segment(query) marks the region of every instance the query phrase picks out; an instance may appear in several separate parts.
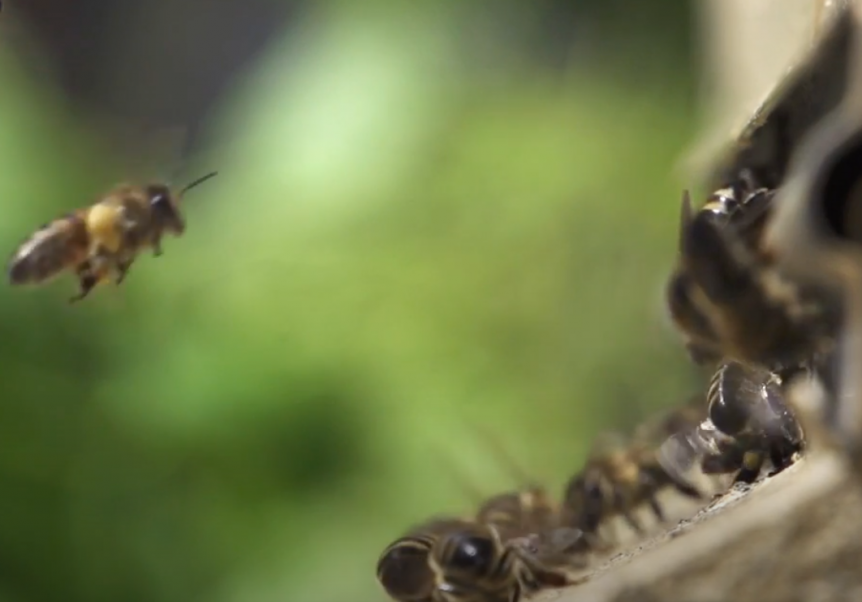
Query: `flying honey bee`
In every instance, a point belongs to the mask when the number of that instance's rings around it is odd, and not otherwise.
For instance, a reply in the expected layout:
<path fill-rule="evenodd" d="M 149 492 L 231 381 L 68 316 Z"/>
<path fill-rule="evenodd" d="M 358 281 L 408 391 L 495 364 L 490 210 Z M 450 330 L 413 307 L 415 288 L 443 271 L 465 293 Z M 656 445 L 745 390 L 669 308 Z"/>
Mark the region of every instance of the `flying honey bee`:
<path fill-rule="evenodd" d="M 574 582 L 564 572 L 546 567 L 531 552 L 529 548 L 515 541 L 504 542 L 495 528 L 472 521 L 445 518 L 432 520 L 414 529 L 388 546 L 381 555 L 377 565 L 377 579 L 388 595 L 398 602 L 518 602 L 521 598 L 545 588 L 565 586 Z"/>
<path fill-rule="evenodd" d="M 680 478 L 698 461 L 703 473 L 713 475 L 735 473 L 733 482 L 752 483 L 759 477 L 767 460 L 771 463 L 775 473 L 783 470 L 792 464 L 804 448 L 804 437 L 799 423 L 789 405 L 784 399 L 782 381 L 778 375 L 762 368 L 728 360 L 717 370 L 712 378 L 707 392 L 708 416 L 703 422 L 674 434 L 662 445 L 658 458 L 665 471 Z"/>
<path fill-rule="evenodd" d="M 670 488 L 691 499 L 704 500 L 706 495 L 689 482 L 664 469 L 658 458 L 659 447 L 670 432 L 668 429 L 677 430 L 687 425 L 696 424 L 700 415 L 690 407 L 683 407 L 638 430 L 632 440 L 626 444 L 620 436 L 607 436 L 597 440 L 584 468 L 567 483 L 562 506 L 562 524 L 580 529 L 591 545 L 601 548 L 599 528 L 610 519 L 619 516 L 639 535 L 646 533 L 644 527 L 635 515 L 636 510 L 646 505 L 660 522 L 664 522 L 666 517 L 657 497 L 662 490 Z M 659 432 L 667 433 L 659 438 Z"/>
<path fill-rule="evenodd" d="M 42 284 L 65 271 L 73 271 L 78 279 L 80 293 L 70 298 L 70 302 L 82 301 L 99 283 L 112 279 L 117 286 L 122 282 L 138 254 L 145 249 L 152 249 L 155 257 L 162 254 L 161 240 L 165 234 L 182 235 L 185 230 L 185 221 L 178 206 L 186 192 L 214 176 L 213 172 L 194 181 L 175 193 L 165 184 L 132 185 L 126 184 L 114 188 L 94 204 L 61 217 L 43 226 L 30 236 L 14 253 L 8 267 L 9 282 L 13 285 Z"/>

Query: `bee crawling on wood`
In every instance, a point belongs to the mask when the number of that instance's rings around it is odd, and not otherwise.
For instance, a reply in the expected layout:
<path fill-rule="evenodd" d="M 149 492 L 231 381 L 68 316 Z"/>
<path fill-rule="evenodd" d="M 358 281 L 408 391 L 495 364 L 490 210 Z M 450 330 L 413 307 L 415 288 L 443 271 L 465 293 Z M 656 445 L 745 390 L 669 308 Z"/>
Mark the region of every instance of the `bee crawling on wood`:
<path fill-rule="evenodd" d="M 743 202 L 720 220 L 708 204 L 694 213 L 689 196 L 684 194 L 681 213 L 680 264 L 668 283 L 668 305 L 675 323 L 688 339 L 688 346 L 696 360 L 717 361 L 726 358 L 757 364 L 773 371 L 795 370 L 811 362 L 815 357 L 829 354 L 833 351 L 842 314 L 839 299 L 822 287 L 793 282 L 777 269 L 774 256 L 760 243 L 765 224 L 769 217 L 771 192 L 760 189 L 747 193 Z"/>
<path fill-rule="evenodd" d="M 543 487 L 533 486 L 516 491 L 499 494 L 485 501 L 480 507 L 476 516 L 477 522 L 494 526 L 500 533 L 504 540 L 546 530 L 557 526 L 559 515 L 558 505 Z"/>
<path fill-rule="evenodd" d="M 485 501 L 480 507 L 476 516 L 476 522 L 495 528 L 503 541 L 518 542 L 532 553 L 544 566 L 574 569 L 588 568 L 595 552 L 599 550 L 599 543 L 590 538 L 577 528 L 564 524 L 559 503 L 551 497 L 543 487 L 531 486 L 520 490 L 498 494 Z"/>
<path fill-rule="evenodd" d="M 597 541 L 600 527 L 612 518 L 619 516 L 640 536 L 646 531 L 634 512 L 643 506 L 648 506 L 659 521 L 665 521 L 666 517 L 657 497 L 662 490 L 670 488 L 691 499 L 700 500 L 706 499 L 706 495 L 689 482 L 665 470 L 660 463 L 657 454 L 660 445 L 658 431 L 677 429 L 684 425 L 697 424 L 694 411 L 687 406 L 662 417 L 654 424 L 647 424 L 637 432 L 632 442 L 626 443 L 619 437 L 607 437 L 598 440 L 584 468 L 570 480 L 566 488 L 563 505 L 563 524 L 581 529 L 596 547 L 604 547 Z"/>
<path fill-rule="evenodd" d="M 398 602 L 515 602 L 544 588 L 565 586 L 574 582 L 564 571 L 548 567 L 541 562 L 534 553 L 538 549 L 520 540 L 504 541 L 495 527 L 473 521 L 456 519 L 434 519 L 414 529 L 388 546 L 377 563 L 377 579 L 388 595 Z"/>
<path fill-rule="evenodd" d="M 165 184 L 122 185 L 113 189 L 94 204 L 56 219 L 37 230 L 16 250 L 8 266 L 8 275 L 11 285 L 41 284 L 66 271 L 74 272 L 79 282 L 79 293 L 70 298 L 70 302 L 82 301 L 99 283 L 112 279 L 118 285 L 122 282 L 138 254 L 145 249 L 152 249 L 155 256 L 162 255 L 161 240 L 165 234 L 182 235 L 185 230 L 185 221 L 179 209 L 179 202 L 187 191 L 216 175 L 215 171 L 192 182 L 175 194 Z"/>
<path fill-rule="evenodd" d="M 752 483 L 759 477 L 767 459 L 777 473 L 791 465 L 803 450 L 804 438 L 799 422 L 784 398 L 781 377 L 763 368 L 730 361 L 721 365 L 712 378 L 707 394 L 708 418 L 701 423 L 674 434 L 662 445 L 659 456 L 661 464 L 667 472 L 680 478 L 697 462 L 704 473 L 713 475 L 735 473 L 734 482 Z"/>
<path fill-rule="evenodd" d="M 792 277 L 784 265 L 787 254 L 803 242 L 800 236 L 787 237 L 786 246 L 779 250 L 768 234 L 776 217 L 785 213 L 783 192 L 795 169 L 791 163 L 823 121 L 841 105 L 853 73 L 851 57 L 857 26 L 855 12 L 843 6 L 808 54 L 780 79 L 739 131 L 707 165 L 702 165 L 701 174 L 708 190 L 717 190 L 698 211 L 693 209 L 688 193 L 683 194 L 679 263 L 667 286 L 667 300 L 673 320 L 686 339 L 691 355 L 699 363 L 718 363 L 726 358 L 756 364 L 785 376 L 784 371 L 805 368 L 815 358 L 832 355 L 844 311 L 841 300 L 824 286 Z M 812 156 L 821 159 L 827 151 L 819 148 Z M 805 263 L 814 265 L 806 256 Z"/>

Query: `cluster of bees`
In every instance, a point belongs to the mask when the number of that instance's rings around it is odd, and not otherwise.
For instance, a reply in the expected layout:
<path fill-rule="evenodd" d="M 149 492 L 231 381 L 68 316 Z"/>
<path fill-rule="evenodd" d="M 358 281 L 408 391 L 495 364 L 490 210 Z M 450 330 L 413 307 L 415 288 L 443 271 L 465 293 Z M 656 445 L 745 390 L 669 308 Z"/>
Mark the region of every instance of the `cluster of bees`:
<path fill-rule="evenodd" d="M 820 120 L 834 110 L 844 92 L 854 21 L 845 14 L 839 17 L 806 62 L 784 81 L 744 128 L 731 152 L 708 178 L 711 192 L 696 209 L 687 190 L 682 196 L 677 259 L 666 284 L 666 306 L 692 362 L 712 375 L 703 394 L 640 426 L 624 446 L 595 450 L 579 473 L 570 479 L 559 502 L 538 486 L 493 497 L 466 518 L 437 517 L 415 527 L 386 547 L 377 561 L 376 578 L 386 593 L 397 602 L 515 602 L 540 590 L 584 583 L 598 559 L 620 548 L 619 542 L 608 536 L 608 523 L 621 521 L 642 537 L 646 533 L 636 514 L 645 509 L 665 524 L 665 512 L 657 496 L 667 490 L 705 505 L 711 497 L 695 484 L 697 478 L 722 482 L 721 487 L 754 481 L 783 471 L 804 455 L 812 440 L 802 428 L 803 413 L 791 400 L 791 387 L 802 381 L 817 383 L 835 405 L 843 402 L 839 372 L 848 301 L 831 286 L 792 275 L 770 241 L 785 184 L 792 170 L 791 155 Z M 851 175 L 854 183 L 862 172 L 862 158 Z"/>
<path fill-rule="evenodd" d="M 608 524 L 621 520 L 639 537 L 648 534 L 637 514 L 645 508 L 662 524 L 667 520 L 658 495 L 667 490 L 704 505 L 712 497 L 691 479 L 694 466 L 700 475 L 737 483 L 754 483 L 769 466 L 775 474 L 791 465 L 803 453 L 805 441 L 799 421 L 783 395 L 787 379 L 819 369 L 818 359 L 830 349 L 818 303 L 809 311 L 799 290 L 785 297 L 783 283 L 769 272 L 768 256 L 760 252 L 759 241 L 771 208 L 772 190 L 754 186 L 748 172 L 740 182 L 713 193 L 699 210 L 693 211 L 688 193 L 683 198 L 680 258 L 667 286 L 668 307 L 694 362 L 713 369 L 705 393 L 640 425 L 623 445 L 596 445 L 584 467 L 568 481 L 559 503 L 541 486 L 493 496 L 468 518 L 437 517 L 417 526 L 385 548 L 377 564 L 377 579 L 388 595 L 398 602 L 514 602 L 539 590 L 583 583 L 597 560 L 620 548 Z M 794 351 L 786 341 L 799 341 Z"/>

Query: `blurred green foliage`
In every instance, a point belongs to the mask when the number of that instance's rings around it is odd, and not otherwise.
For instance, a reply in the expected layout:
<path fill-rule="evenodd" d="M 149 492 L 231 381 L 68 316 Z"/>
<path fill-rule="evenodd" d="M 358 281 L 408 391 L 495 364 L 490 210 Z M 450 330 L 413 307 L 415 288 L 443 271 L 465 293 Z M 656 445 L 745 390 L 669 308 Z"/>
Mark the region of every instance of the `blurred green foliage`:
<path fill-rule="evenodd" d="M 598 428 L 626 428 L 655 408 L 677 403 L 696 383 L 662 312 L 662 286 L 674 254 L 679 192 L 670 170 L 690 137 L 691 101 L 688 60 L 674 36 L 658 30 L 610 56 L 576 60 L 563 75 L 529 53 L 530 35 L 514 40 L 479 27 L 469 10 L 418 5 L 384 11 L 341 3 L 316 13 L 250 71 L 210 119 L 211 151 L 193 164 L 223 174 L 188 197 L 188 235 L 166 241 L 164 258 L 142 257 L 123 287 L 98 290 L 85 304 L 67 307 L 71 277 L 34 291 L 10 290 L 0 297 L 3 389 L 0 423 L 0 600 L 318 602 L 384 600 L 372 577 L 378 552 L 395 536 L 430 513 L 470 511 L 478 496 L 521 484 L 478 435 L 476 424 L 493 433 L 532 476 L 556 489 L 579 467 Z M 0 197 L 5 198 L 0 240 L 10 251 L 34 226 L 87 200 L 117 181 L 117 166 L 50 88 L 35 85 L 10 54 L 0 54 L 0 171 Z"/>

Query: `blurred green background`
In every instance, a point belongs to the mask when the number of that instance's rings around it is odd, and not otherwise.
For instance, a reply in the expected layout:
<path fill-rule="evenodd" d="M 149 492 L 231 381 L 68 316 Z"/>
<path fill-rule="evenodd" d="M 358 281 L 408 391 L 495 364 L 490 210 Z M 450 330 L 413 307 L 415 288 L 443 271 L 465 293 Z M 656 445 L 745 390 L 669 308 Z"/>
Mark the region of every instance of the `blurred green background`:
<path fill-rule="evenodd" d="M 679 402 L 698 383 L 662 309 L 662 288 L 674 256 L 680 187 L 672 169 L 692 138 L 695 101 L 690 6 L 682 2 L 393 3 L 329 1 L 301 6 L 254 57 L 234 68 L 235 75 L 200 113 L 197 143 L 183 165 L 183 181 L 215 168 L 222 174 L 188 196 L 186 236 L 166 241 L 163 258 L 141 257 L 123 286 L 99 288 L 85 304 L 66 305 L 75 283 L 68 276 L 37 290 L 7 288 L 0 298 L 2 345 L 0 423 L 0 601 L 163 602 L 382 602 L 386 598 L 373 579 L 377 556 L 388 542 L 431 513 L 468 513 L 481 496 L 523 484 L 479 432 L 490 432 L 531 476 L 557 491 L 580 466 L 597 431 L 629 427 L 653 410 Z M 112 116 L 82 109 L 58 82 L 51 52 L 9 1 L 0 15 L 0 192 L 4 208 L 0 240 L 9 252 L 34 228 L 128 178 L 163 177 L 172 164 L 166 158 L 157 171 L 134 172 L 127 159 L 148 153 L 145 138 L 112 138 L 96 125 Z M 98 69 L 123 75 L 104 90 L 138 84 L 137 105 L 188 97 L 182 86 L 139 81 L 109 44 L 98 47 Z M 220 18 L 219 2 L 200 14 L 177 2 L 161 10 L 160 37 L 137 36 L 139 62 L 183 35 L 183 24 Z M 126 7 L 128 19 L 106 24 L 116 45 L 150 13 Z M 210 57 L 218 74 L 218 40 L 187 37 L 189 52 Z M 69 20 L 71 47 L 88 43 Z M 182 56 L 166 53 L 157 60 L 183 65 Z"/>

